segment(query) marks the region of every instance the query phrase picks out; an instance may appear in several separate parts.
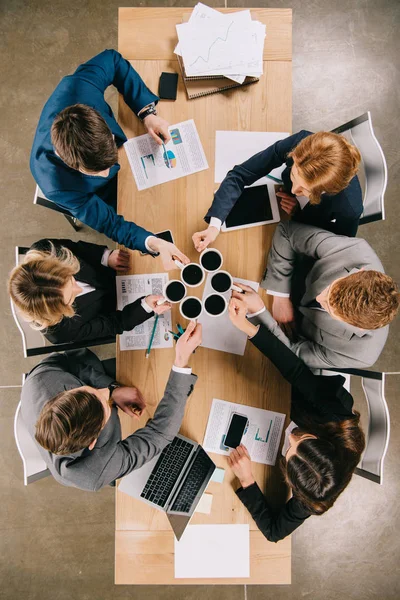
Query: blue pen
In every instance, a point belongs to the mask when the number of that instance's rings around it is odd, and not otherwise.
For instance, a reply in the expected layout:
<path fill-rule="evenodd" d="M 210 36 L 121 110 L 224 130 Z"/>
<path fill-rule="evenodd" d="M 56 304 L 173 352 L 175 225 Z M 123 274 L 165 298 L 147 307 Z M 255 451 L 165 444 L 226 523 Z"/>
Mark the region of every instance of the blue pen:
<path fill-rule="evenodd" d="M 269 174 L 267 174 L 266 177 L 276 182 L 277 183 L 278 183 L 282 184 L 283 182 L 283 181 Z"/>
<path fill-rule="evenodd" d="M 164 151 L 166 159 L 168 163 L 168 167 L 171 168 L 170 157 L 169 159 L 168 153 L 165 146 L 164 142 L 162 142 L 162 144 Z"/>

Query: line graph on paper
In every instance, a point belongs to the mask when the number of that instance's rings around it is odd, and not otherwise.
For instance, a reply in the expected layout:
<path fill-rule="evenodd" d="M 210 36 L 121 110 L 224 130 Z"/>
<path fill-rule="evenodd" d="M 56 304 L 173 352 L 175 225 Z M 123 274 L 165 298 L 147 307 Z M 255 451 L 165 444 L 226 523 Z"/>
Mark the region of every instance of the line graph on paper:
<path fill-rule="evenodd" d="M 218 36 L 212 43 L 209 47 L 208 50 L 207 54 L 207 58 L 204 58 L 204 57 L 200 55 L 196 58 L 194 62 L 189 65 L 192 67 L 200 60 L 201 60 L 205 63 L 209 63 L 211 51 L 217 42 L 221 41 L 226 43 L 228 39 L 229 32 L 234 22 L 232 21 L 228 27 L 226 33 L 225 37 L 222 37 Z"/>

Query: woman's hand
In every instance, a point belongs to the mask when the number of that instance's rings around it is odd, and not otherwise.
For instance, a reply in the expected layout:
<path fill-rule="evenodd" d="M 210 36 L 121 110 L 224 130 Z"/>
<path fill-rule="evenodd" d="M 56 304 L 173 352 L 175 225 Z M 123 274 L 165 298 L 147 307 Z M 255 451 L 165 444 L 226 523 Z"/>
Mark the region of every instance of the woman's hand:
<path fill-rule="evenodd" d="M 145 300 L 146 304 L 153 310 L 155 314 L 160 315 L 170 310 L 171 310 L 171 304 L 167 301 L 160 305 L 157 305 L 157 301 L 163 299 L 163 295 L 150 295 L 145 298 Z"/>
<path fill-rule="evenodd" d="M 298 201 L 296 197 L 283 191 L 283 188 L 281 188 L 281 191 L 277 192 L 276 195 L 280 200 L 280 205 L 285 212 L 290 216 L 294 214 L 298 206 Z"/>
<path fill-rule="evenodd" d="M 215 241 L 219 234 L 219 230 L 213 226 L 209 226 L 208 228 L 200 232 L 193 233 L 192 239 L 195 248 L 198 252 L 202 252 L 206 248 L 207 248 L 209 244 Z"/>
<path fill-rule="evenodd" d="M 130 267 L 130 252 L 126 250 L 122 249 L 114 250 L 110 253 L 108 260 L 108 266 L 116 271 L 120 274 L 124 274 L 128 272 Z"/>
<path fill-rule="evenodd" d="M 245 293 L 233 292 L 232 296 L 237 299 L 241 299 L 246 303 L 248 313 L 253 314 L 260 311 L 261 309 L 265 308 L 264 303 L 260 296 L 251 287 L 238 282 L 234 282 L 234 284 L 244 290 Z"/>
<path fill-rule="evenodd" d="M 233 449 L 230 455 L 227 459 L 229 465 L 240 482 L 242 487 L 245 488 L 255 483 L 254 477 L 252 473 L 251 462 L 250 456 L 246 448 L 242 443 L 235 449 Z"/>
<path fill-rule="evenodd" d="M 247 313 L 247 306 L 244 300 L 241 298 L 232 297 L 229 304 L 229 317 L 233 325 L 245 333 L 250 337 L 254 336 L 257 332 L 257 327 L 248 321 L 246 317 Z M 241 296 L 239 293 L 236 295 Z"/>

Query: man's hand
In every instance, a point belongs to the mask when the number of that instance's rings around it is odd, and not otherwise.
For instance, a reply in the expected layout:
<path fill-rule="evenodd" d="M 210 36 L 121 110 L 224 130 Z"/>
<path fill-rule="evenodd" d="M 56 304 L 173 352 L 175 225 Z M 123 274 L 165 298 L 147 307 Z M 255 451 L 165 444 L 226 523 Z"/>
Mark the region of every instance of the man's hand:
<path fill-rule="evenodd" d="M 175 245 L 171 243 L 154 236 L 149 238 L 147 243 L 151 250 L 155 252 L 159 252 L 162 260 L 164 269 L 168 271 L 168 270 L 172 270 L 177 268 L 174 260 L 176 257 L 181 262 L 186 265 L 190 262 L 189 258 L 180 251 Z"/>
<path fill-rule="evenodd" d="M 273 300 L 272 311 L 272 315 L 275 319 L 280 325 L 282 329 L 289 339 L 293 339 L 295 330 L 295 317 L 293 305 L 289 297 L 282 297 L 274 296 Z"/>
<path fill-rule="evenodd" d="M 257 331 L 257 327 L 248 321 L 246 317 L 247 311 L 247 306 L 245 300 L 239 297 L 232 297 L 229 304 L 229 317 L 233 325 L 248 335 L 252 337 Z M 241 293 L 236 295 L 241 296 Z"/>
<path fill-rule="evenodd" d="M 251 462 L 250 456 L 245 446 L 242 444 L 235 449 L 234 448 L 227 459 L 229 465 L 232 469 L 234 474 L 239 480 L 243 488 L 248 487 L 256 482 L 252 473 Z"/>
<path fill-rule="evenodd" d="M 126 250 L 122 249 L 114 250 L 110 253 L 108 260 L 108 266 L 116 271 L 121 274 L 124 274 L 129 271 L 130 265 L 130 252 Z"/>
<path fill-rule="evenodd" d="M 171 139 L 168 129 L 169 125 L 168 122 L 163 119 L 159 116 L 153 114 L 149 114 L 143 121 L 146 127 L 148 132 L 151 136 L 157 143 L 157 144 L 162 145 L 163 141 L 166 143 Z M 161 139 L 160 134 L 162 137 Z"/>
<path fill-rule="evenodd" d="M 255 290 L 249 286 L 238 282 L 234 282 L 234 285 L 244 290 L 244 293 L 233 291 L 232 296 L 233 297 L 244 301 L 247 307 L 247 312 L 251 314 L 258 312 L 262 309 L 265 308 L 263 300 L 261 298 Z"/>
<path fill-rule="evenodd" d="M 200 232 L 197 232 L 193 234 L 192 238 L 195 248 L 198 252 L 202 252 L 206 248 L 207 248 L 209 244 L 215 241 L 219 234 L 219 230 L 216 227 L 210 226 L 208 228 Z"/>
<path fill-rule="evenodd" d="M 280 205 L 285 212 L 290 216 L 294 214 L 298 206 L 298 202 L 295 196 L 287 193 L 283 191 L 283 188 L 281 188 L 282 191 L 277 192 L 276 195 L 280 200 Z"/>
<path fill-rule="evenodd" d="M 132 387 L 120 387 L 115 389 L 112 394 L 111 398 L 120 409 L 131 417 L 139 419 L 146 405 L 145 401 L 140 391 L 134 386 Z"/>
<path fill-rule="evenodd" d="M 176 355 L 174 364 L 178 367 L 182 368 L 187 367 L 190 356 L 201 343 L 202 341 L 202 325 L 191 320 L 184 334 L 179 339 L 176 344 Z"/>
<path fill-rule="evenodd" d="M 150 295 L 145 298 L 146 305 L 147 304 L 156 314 L 160 315 L 170 310 L 171 310 L 171 305 L 170 303 L 166 301 L 162 304 L 161 305 L 157 305 L 157 301 L 158 301 L 164 298 L 162 295 Z"/>

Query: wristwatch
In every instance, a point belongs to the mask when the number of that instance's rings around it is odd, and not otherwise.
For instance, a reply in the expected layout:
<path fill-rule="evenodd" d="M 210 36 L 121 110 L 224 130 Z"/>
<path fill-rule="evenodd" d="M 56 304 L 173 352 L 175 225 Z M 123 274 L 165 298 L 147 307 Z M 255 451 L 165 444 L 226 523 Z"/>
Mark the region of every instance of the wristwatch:
<path fill-rule="evenodd" d="M 121 387 L 118 383 L 114 382 L 115 383 L 111 383 L 108 387 L 109 393 L 109 397 L 108 401 L 110 402 L 112 397 L 112 395 L 115 389 Z"/>
<path fill-rule="evenodd" d="M 157 112 L 155 102 L 153 102 L 146 106 L 138 113 L 138 117 L 143 121 L 148 116 L 152 114 L 157 116 Z"/>

